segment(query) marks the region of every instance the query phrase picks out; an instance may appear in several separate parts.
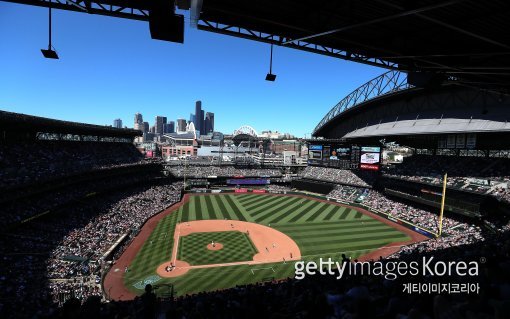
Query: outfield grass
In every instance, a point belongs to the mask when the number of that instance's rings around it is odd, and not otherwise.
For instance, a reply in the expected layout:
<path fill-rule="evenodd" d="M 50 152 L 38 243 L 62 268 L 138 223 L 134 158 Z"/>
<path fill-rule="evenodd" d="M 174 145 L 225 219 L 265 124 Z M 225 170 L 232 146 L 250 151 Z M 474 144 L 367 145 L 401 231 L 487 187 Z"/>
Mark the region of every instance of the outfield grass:
<path fill-rule="evenodd" d="M 190 197 L 190 201 L 181 207 L 175 212 L 161 220 L 134 260 L 125 279 L 126 287 L 138 294 L 144 292 L 134 287 L 153 275 L 157 266 L 169 260 L 173 244 L 173 231 L 177 221 L 186 221 L 216 219 L 228 219 L 245 221 L 268 225 L 290 236 L 300 247 L 303 260 L 316 260 L 321 257 L 339 260 L 341 254 L 345 253 L 352 258 L 356 258 L 380 247 L 393 242 L 410 240 L 407 235 L 354 209 L 335 205 L 310 199 L 304 199 L 299 197 L 252 194 L 240 195 L 222 194 L 220 195 L 195 195 Z M 271 278 L 282 278 L 293 276 L 294 270 L 293 263 L 276 263 L 252 266 L 246 265 L 198 269 L 192 269 L 182 277 L 160 279 L 157 283 L 173 283 L 178 295 L 203 291 L 226 288 L 241 284 L 247 284 Z M 197 262 L 215 263 L 202 260 Z"/>
<path fill-rule="evenodd" d="M 187 262 L 191 265 L 197 265 L 216 264 L 243 261 L 250 261 L 257 252 L 250 240 L 246 234 L 238 231 L 229 231 L 227 232 L 214 232 L 194 233 L 180 237 L 180 242 L 178 252 L 178 259 Z M 213 241 L 223 245 L 223 249 L 215 251 L 207 249 L 207 245 Z"/>

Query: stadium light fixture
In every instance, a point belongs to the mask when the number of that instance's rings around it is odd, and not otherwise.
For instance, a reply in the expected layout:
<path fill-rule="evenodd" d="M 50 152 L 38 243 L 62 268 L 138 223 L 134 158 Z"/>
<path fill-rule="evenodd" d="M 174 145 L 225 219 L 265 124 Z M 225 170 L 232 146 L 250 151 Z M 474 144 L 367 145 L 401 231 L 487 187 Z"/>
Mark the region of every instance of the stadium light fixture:
<path fill-rule="evenodd" d="M 273 44 L 271 44 L 270 57 L 270 71 L 266 76 L 265 80 L 274 82 L 276 78 L 276 75 L 274 74 L 272 74 L 272 62 L 273 48 Z"/>
<path fill-rule="evenodd" d="M 52 46 L 51 42 L 52 38 L 52 20 L 51 7 L 49 7 L 49 41 L 48 48 L 47 50 L 43 49 L 40 50 L 45 58 L 54 59 L 59 59 L 57 52 L 56 52 Z"/>

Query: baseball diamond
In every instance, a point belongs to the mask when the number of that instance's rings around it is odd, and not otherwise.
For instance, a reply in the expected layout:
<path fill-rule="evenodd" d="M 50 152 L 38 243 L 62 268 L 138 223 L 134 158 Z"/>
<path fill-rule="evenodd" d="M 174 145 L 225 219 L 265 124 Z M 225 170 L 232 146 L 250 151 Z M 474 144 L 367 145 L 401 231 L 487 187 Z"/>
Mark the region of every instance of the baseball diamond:
<path fill-rule="evenodd" d="M 193 233 L 186 236 L 180 237 L 180 243 L 177 257 L 181 260 L 185 261 L 192 265 L 216 264 L 250 260 L 257 251 L 246 234 L 238 231 L 231 231 L 229 232 L 221 232 Z M 216 242 L 223 245 L 222 250 L 218 251 L 207 249 L 207 245 L 212 242 Z"/>
<path fill-rule="evenodd" d="M 424 239 L 420 235 L 398 226 L 357 207 L 352 207 L 304 196 L 257 194 L 196 194 L 185 196 L 182 202 L 149 220 L 106 277 L 105 284 L 113 299 L 129 299 L 142 293 L 139 283 L 154 275 L 162 277 L 157 284 L 172 284 L 176 295 L 220 289 L 272 279 L 280 279 L 293 276 L 295 260 L 317 260 L 321 257 L 339 260 L 343 252 L 354 258 L 368 258 L 371 252 L 390 254 L 404 244 Z M 288 252 L 281 251 L 270 259 L 256 261 L 256 257 L 278 250 L 279 242 L 272 242 L 271 231 L 282 234 L 298 247 L 296 251 Z M 263 236 L 268 236 L 258 249 L 251 239 L 256 235 L 244 229 L 241 225 L 254 225 L 268 229 Z M 214 241 L 223 244 L 222 250 L 212 251 L 207 249 L 207 245 Z M 126 273 L 114 270 L 123 269 L 126 265 L 130 270 Z M 176 272 L 166 271 L 172 264 Z M 223 229 L 218 229 L 217 223 L 222 225 Z"/>

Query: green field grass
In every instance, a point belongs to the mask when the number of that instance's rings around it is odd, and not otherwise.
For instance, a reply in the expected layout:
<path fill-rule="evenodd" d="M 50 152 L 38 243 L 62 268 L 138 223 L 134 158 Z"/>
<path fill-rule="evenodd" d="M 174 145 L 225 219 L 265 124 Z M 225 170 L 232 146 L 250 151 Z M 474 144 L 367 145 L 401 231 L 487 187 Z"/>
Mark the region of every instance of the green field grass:
<path fill-rule="evenodd" d="M 218 264 L 253 260 L 253 257 L 257 252 L 254 246 L 246 234 L 238 231 L 230 231 L 226 232 L 217 232 L 195 233 L 180 237 L 180 241 L 178 253 L 178 259 L 185 261 L 192 265 Z M 213 241 L 223 245 L 223 249 L 215 251 L 207 249 L 207 245 Z"/>
<path fill-rule="evenodd" d="M 411 239 L 407 235 L 354 209 L 300 197 L 252 194 L 234 195 L 229 193 L 219 195 L 192 195 L 189 201 L 175 212 L 160 221 L 137 255 L 124 279 L 126 287 L 139 295 L 144 291 L 137 289 L 148 277 L 156 275 L 156 267 L 164 262 L 169 261 L 173 243 L 173 231 L 177 221 L 186 221 L 216 219 L 227 219 L 247 221 L 270 226 L 290 236 L 300 247 L 303 260 L 315 260 L 330 257 L 339 261 L 341 253 L 345 253 L 352 258 L 356 258 L 387 244 Z M 266 280 L 270 278 L 284 278 L 294 275 L 294 263 L 276 263 L 259 265 L 242 265 L 212 268 L 192 269 L 183 276 L 175 278 L 156 279 L 156 284 L 165 283 L 173 283 L 177 295 L 219 289 Z"/>

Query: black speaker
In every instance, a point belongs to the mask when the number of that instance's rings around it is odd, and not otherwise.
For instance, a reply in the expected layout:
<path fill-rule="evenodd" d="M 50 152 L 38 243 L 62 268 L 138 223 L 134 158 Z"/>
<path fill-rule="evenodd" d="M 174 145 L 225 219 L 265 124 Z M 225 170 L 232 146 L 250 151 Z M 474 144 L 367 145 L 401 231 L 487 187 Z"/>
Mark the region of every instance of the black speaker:
<path fill-rule="evenodd" d="M 41 51 L 43 55 L 45 58 L 54 59 L 59 59 L 57 52 L 51 49 L 45 50 L 46 49 L 41 49 Z"/>
<path fill-rule="evenodd" d="M 276 75 L 274 74 L 268 73 L 266 76 L 265 80 L 268 81 L 275 81 L 276 77 Z"/>
<path fill-rule="evenodd" d="M 182 43 L 184 42 L 184 16 L 175 14 L 175 2 L 170 0 L 152 0 L 149 11 L 149 23 L 151 38 L 161 40 Z"/>

